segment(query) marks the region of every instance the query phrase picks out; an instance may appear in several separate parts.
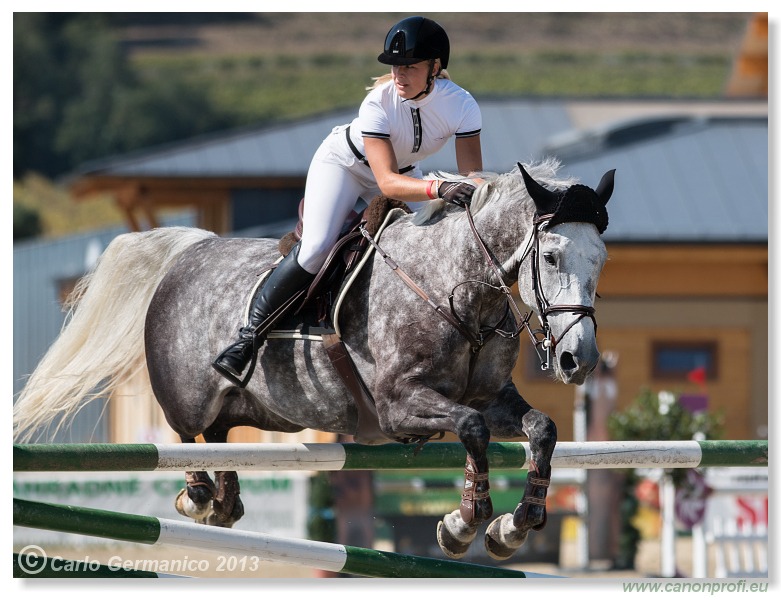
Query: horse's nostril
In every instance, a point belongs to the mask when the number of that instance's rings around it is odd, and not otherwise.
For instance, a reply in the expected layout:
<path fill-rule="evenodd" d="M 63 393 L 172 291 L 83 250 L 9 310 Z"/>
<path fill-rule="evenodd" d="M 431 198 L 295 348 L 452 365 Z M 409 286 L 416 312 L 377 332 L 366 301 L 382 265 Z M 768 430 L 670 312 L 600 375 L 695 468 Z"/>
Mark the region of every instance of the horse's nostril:
<path fill-rule="evenodd" d="M 573 355 L 569 352 L 565 352 L 561 354 L 559 361 L 560 367 L 565 371 L 571 371 L 577 369 L 577 364 L 574 359 Z"/>

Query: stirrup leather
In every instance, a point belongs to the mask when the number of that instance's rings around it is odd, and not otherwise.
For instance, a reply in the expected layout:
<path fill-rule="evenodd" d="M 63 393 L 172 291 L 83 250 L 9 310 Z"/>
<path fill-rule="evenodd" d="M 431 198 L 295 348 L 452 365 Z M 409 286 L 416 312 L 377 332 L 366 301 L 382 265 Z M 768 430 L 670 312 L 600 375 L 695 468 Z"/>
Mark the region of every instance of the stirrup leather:
<path fill-rule="evenodd" d="M 255 326 L 245 326 L 240 329 L 241 339 L 231 344 L 219 354 L 212 364 L 213 368 L 230 381 L 243 389 L 249 382 L 256 367 L 258 351 L 265 340 L 268 332 L 271 328 L 295 303 L 300 301 L 309 287 L 303 287 L 260 323 Z M 242 379 L 237 377 L 217 363 L 238 344 L 245 342 L 245 338 L 252 335 L 252 354 L 246 374 Z"/>

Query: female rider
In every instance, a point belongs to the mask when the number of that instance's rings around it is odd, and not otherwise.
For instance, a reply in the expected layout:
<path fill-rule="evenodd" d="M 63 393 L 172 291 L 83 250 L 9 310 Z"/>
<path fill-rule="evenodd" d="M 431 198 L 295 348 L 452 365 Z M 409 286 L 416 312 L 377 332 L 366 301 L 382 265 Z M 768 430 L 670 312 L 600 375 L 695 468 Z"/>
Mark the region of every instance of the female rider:
<path fill-rule="evenodd" d="M 238 382 L 254 352 L 265 340 L 256 331 L 285 301 L 312 281 L 338 237 L 345 220 L 359 197 L 368 200 L 379 194 L 410 203 L 413 210 L 417 202 L 441 198 L 456 204 L 468 204 L 475 188 L 468 183 L 422 179 L 422 173 L 415 163 L 437 152 L 454 135 L 458 171 L 464 174 L 483 170 L 480 134 L 482 123 L 479 107 L 471 95 L 450 80 L 445 70 L 448 64 L 450 49 L 448 36 L 441 26 L 428 18 L 413 16 L 402 20 L 389 30 L 379 62 L 391 66 L 391 74 L 378 78 L 362 103 L 357 117 L 348 125 L 336 127 L 320 146 L 312 160 L 307 176 L 303 217 L 304 226 L 301 240 L 270 274 L 252 308 L 248 326 L 239 329 L 239 339 L 221 353 L 213 363 L 214 368 L 233 382 Z"/>

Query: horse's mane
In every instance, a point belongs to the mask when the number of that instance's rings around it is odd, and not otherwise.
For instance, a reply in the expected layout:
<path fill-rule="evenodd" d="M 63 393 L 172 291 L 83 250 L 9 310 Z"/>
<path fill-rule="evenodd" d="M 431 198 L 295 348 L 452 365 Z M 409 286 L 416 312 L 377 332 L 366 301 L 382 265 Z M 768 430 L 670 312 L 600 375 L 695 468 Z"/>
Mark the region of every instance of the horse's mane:
<path fill-rule="evenodd" d="M 431 172 L 427 177 L 453 181 L 477 179 L 485 180 L 476 189 L 471 202 L 471 213 L 476 214 L 489 203 L 495 189 L 499 188 L 504 193 L 515 194 L 524 202 L 529 199 L 519 168 L 515 166 L 509 173 L 499 174 L 491 172 L 481 172 L 466 176 L 440 171 Z M 545 187 L 554 191 L 567 188 L 578 181 L 574 178 L 563 179 L 556 176 L 560 166 L 560 161 L 552 157 L 548 157 L 540 162 L 524 165 L 528 173 L 537 181 Z M 428 202 L 413 216 L 412 222 L 417 225 L 422 225 L 430 221 L 449 205 L 442 199 Z"/>

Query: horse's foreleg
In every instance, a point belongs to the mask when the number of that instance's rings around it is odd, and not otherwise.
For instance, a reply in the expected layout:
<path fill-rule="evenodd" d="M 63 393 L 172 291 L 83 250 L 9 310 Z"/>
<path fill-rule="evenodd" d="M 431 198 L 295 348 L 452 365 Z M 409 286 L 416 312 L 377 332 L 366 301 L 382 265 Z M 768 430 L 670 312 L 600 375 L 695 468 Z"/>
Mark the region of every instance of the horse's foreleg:
<path fill-rule="evenodd" d="M 381 426 L 386 434 L 395 437 L 429 436 L 444 431 L 456 433 L 466 450 L 465 481 L 460 508 L 445 516 L 437 527 L 437 538 L 442 551 L 451 558 L 462 558 L 476 535 L 478 525 L 491 517 L 493 510 L 489 492 L 487 450 L 490 437 L 490 432 L 482 415 L 473 409 L 455 404 L 435 391 L 421 385 L 408 382 L 403 388 L 395 390 L 404 401 L 391 402 L 377 406 Z"/>
<path fill-rule="evenodd" d="M 490 433 L 482 416 L 477 413 L 477 417 L 469 416 L 473 422 L 472 426 L 463 428 L 464 435 L 459 436 L 467 451 L 464 486 L 460 505 L 458 509 L 444 516 L 437 526 L 437 540 L 444 554 L 451 558 L 458 559 L 464 556 L 476 535 L 478 526 L 493 515 L 493 507 L 489 492 L 489 467 L 487 457 L 487 446 L 490 439 Z"/>
<path fill-rule="evenodd" d="M 504 560 L 512 556 L 517 549 L 525 542 L 530 530 L 541 530 L 547 522 L 546 497 L 551 475 L 551 460 L 557 438 L 557 430 L 554 422 L 546 415 L 528 405 L 513 387 L 508 388 L 504 403 L 500 402 L 486 412 L 488 420 L 492 425 L 492 432 L 501 437 L 515 437 L 522 432 L 528 437 L 531 454 L 528 458 L 529 466 L 524 496 L 512 515 L 503 515 L 492 522 L 486 533 L 485 544 L 488 554 L 498 560 Z M 520 431 L 513 431 L 513 422 Z"/>
<path fill-rule="evenodd" d="M 513 524 L 519 529 L 531 527 L 536 530 L 542 529 L 546 523 L 547 517 L 545 501 L 551 476 L 551 461 L 557 438 L 557 431 L 554 422 L 546 415 L 532 408 L 523 418 L 523 430 L 529 439 L 530 449 L 529 466 L 524 496 L 513 515 Z"/>

